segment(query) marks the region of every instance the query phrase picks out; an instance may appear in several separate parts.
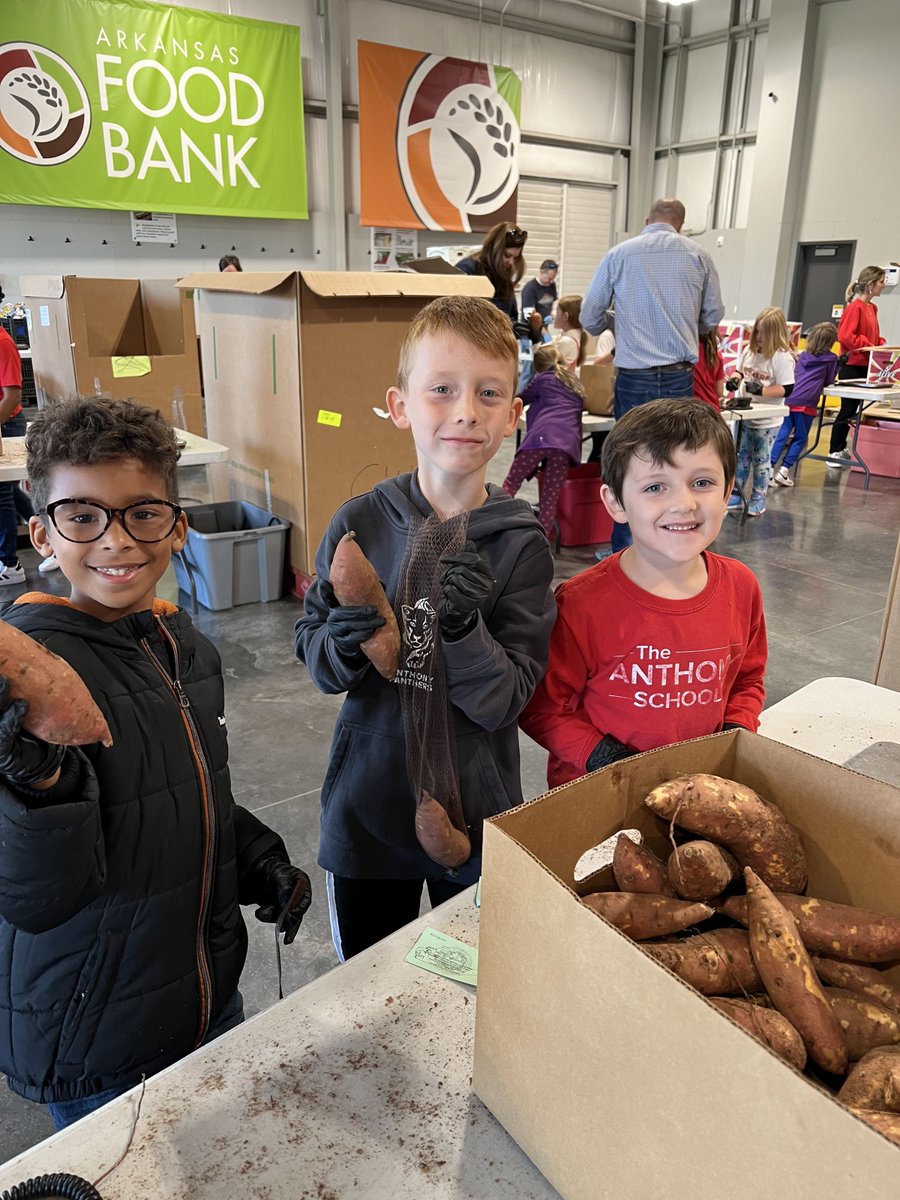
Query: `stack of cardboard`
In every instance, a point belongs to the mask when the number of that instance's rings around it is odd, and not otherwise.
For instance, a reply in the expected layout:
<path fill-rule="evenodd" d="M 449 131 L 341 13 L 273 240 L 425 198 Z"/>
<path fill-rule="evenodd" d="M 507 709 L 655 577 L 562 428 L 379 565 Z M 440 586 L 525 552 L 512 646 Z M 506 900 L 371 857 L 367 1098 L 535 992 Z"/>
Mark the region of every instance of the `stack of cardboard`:
<path fill-rule="evenodd" d="M 199 319 L 209 437 L 230 447 L 232 475 L 219 499 L 239 498 L 268 508 L 290 521 L 289 558 L 294 590 L 301 594 L 314 570 L 315 551 L 333 513 L 343 502 L 372 488 L 377 482 L 415 467 L 415 452 L 410 433 L 395 429 L 385 407 L 385 392 L 396 380 L 400 344 L 413 316 L 434 297 L 447 294 L 491 296 L 488 279 L 458 274 L 301 272 L 198 274 L 179 281 L 180 289 L 199 292 Z"/>

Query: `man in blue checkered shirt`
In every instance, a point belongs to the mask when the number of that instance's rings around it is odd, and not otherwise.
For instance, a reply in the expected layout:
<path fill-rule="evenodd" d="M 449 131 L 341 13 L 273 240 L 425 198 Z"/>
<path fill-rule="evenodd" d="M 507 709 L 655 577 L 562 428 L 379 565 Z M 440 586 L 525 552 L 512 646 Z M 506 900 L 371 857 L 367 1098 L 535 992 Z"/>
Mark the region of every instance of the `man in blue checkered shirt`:
<path fill-rule="evenodd" d="M 599 265 L 581 306 L 581 324 L 590 333 L 600 332 L 607 322 L 607 310 L 614 306 L 616 335 L 614 412 L 617 419 L 632 408 L 655 399 L 684 397 L 693 395 L 693 369 L 698 357 L 698 332 L 716 328 L 724 315 L 719 279 L 710 255 L 701 245 L 680 233 L 685 217 L 685 206 L 675 198 L 655 201 L 641 234 L 611 248 Z M 614 525 L 612 551 L 622 549 L 632 541 L 627 525 Z"/>

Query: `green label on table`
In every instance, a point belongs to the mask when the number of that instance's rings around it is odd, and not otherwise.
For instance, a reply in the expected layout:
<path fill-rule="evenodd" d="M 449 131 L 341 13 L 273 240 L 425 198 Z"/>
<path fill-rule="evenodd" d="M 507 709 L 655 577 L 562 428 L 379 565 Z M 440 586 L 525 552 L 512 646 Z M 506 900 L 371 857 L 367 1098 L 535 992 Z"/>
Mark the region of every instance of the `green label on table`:
<path fill-rule="evenodd" d="M 478 953 L 477 949 L 435 929 L 426 927 L 404 961 L 431 972 L 457 981 L 475 986 L 477 982 L 477 969 Z"/>

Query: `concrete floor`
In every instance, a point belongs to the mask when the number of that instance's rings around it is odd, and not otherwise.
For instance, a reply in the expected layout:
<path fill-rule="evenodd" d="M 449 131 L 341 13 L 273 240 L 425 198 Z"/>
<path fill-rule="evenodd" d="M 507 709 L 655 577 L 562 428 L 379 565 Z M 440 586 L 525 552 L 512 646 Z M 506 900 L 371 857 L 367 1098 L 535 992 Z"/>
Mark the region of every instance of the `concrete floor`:
<path fill-rule="evenodd" d="M 765 517 L 742 524 L 728 517 L 714 549 L 745 561 L 758 574 L 764 594 L 769 636 L 768 703 L 775 702 L 814 679 L 829 675 L 871 679 L 900 519 L 900 481 L 875 479 L 865 494 L 860 476 L 807 462 L 794 489 L 772 489 Z M 196 623 L 219 646 L 225 669 L 234 799 L 254 811 L 282 835 L 295 862 L 305 867 L 313 877 L 314 901 L 297 941 L 283 953 L 285 990 L 293 990 L 337 965 L 329 933 L 323 874 L 315 865 L 318 827 L 318 795 L 340 697 L 320 696 L 292 655 L 292 631 L 302 603 L 287 599 L 266 605 L 250 605 L 218 613 L 201 610 Z M 247 909 L 251 949 L 241 985 L 248 1016 L 275 1002 L 278 993 L 272 927 L 258 924 Z M 52 1133 L 51 1122 L 42 1108 L 23 1101 L 0 1085 L 0 1163 Z M 523 785 L 526 798 L 545 790 L 545 753 L 522 736 Z M 564 580 L 594 563 L 593 547 L 564 550 L 557 556 L 557 579 Z M 35 555 L 27 550 L 23 555 L 30 586 L 63 593 L 65 586 L 59 574 L 38 576 Z M 202 498 L 205 473 L 197 468 L 184 472 L 183 493 Z M 501 483 L 513 452 L 509 442 L 492 465 L 489 478 Z M 174 580 L 167 576 L 160 593 L 174 599 Z M 531 500 L 537 493 L 532 484 L 521 493 Z"/>

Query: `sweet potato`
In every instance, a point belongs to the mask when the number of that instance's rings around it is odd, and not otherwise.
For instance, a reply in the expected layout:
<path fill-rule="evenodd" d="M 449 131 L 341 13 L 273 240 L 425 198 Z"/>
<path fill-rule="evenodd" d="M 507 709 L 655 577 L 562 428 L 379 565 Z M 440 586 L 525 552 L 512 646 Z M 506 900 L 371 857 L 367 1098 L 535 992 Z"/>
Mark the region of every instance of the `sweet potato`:
<path fill-rule="evenodd" d="M 5 622 L 0 621 L 0 673 L 10 681 L 10 699 L 25 699 L 29 706 L 23 722 L 25 730 L 47 742 L 59 745 L 81 745 L 99 742 L 106 746 L 112 746 L 112 737 L 106 721 L 83 682 L 70 665 L 26 634 Z"/>
<path fill-rule="evenodd" d="M 873 1049 L 900 1043 L 900 1017 L 883 1006 L 858 994 L 837 988 L 825 987 L 824 991 L 839 1022 L 847 1048 L 850 1062 L 858 1061 Z"/>
<path fill-rule="evenodd" d="M 812 1059 L 832 1074 L 844 1075 L 848 1066 L 848 1052 L 839 1022 L 819 982 L 792 916 L 754 871 L 748 867 L 744 871 L 747 890 L 749 937 L 751 952 L 765 987 L 775 1006 L 799 1032 Z"/>
<path fill-rule="evenodd" d="M 711 1002 L 748 1033 L 767 1046 L 775 1053 L 800 1071 L 806 1066 L 807 1054 L 803 1039 L 791 1023 L 779 1011 L 758 1006 L 740 999 L 725 997 L 714 997 Z"/>
<path fill-rule="evenodd" d="M 415 820 L 416 835 L 421 846 L 434 861 L 445 868 L 455 868 L 466 862 L 471 855 L 471 843 L 466 833 L 459 830 L 453 825 L 447 812 L 441 804 L 427 792 L 423 790 L 416 809 Z"/>
<path fill-rule="evenodd" d="M 698 934 L 680 941 L 652 943 L 642 947 L 645 952 L 704 995 L 726 996 L 747 994 L 761 988 L 762 984 L 750 951 L 749 937 L 744 930 L 721 929 L 714 932 Z"/>
<path fill-rule="evenodd" d="M 838 1099 L 852 1108 L 872 1109 L 900 1113 L 900 1045 L 889 1045 L 870 1050 L 854 1065 L 838 1094 Z"/>
<path fill-rule="evenodd" d="M 392 681 L 398 672 L 400 651 L 400 635 L 396 618 L 375 570 L 358 545 L 355 532 L 351 531 L 342 536 L 335 550 L 330 569 L 330 579 L 336 598 L 341 605 L 372 605 L 385 620 L 385 624 L 377 630 L 373 636 L 361 644 L 360 648 L 384 678 Z"/>
<path fill-rule="evenodd" d="M 778 893 L 778 898 L 795 919 L 805 946 L 811 952 L 853 962 L 888 962 L 900 957 L 900 918 L 815 898 Z M 720 911 L 742 924 L 747 924 L 745 897 L 731 897 L 718 906 Z"/>
<path fill-rule="evenodd" d="M 615 845 L 612 867 L 616 883 L 621 891 L 626 892 L 669 896 L 674 897 L 675 893 L 667 878 L 665 864 L 645 846 L 636 843 L 625 834 L 620 834 Z"/>
<path fill-rule="evenodd" d="M 695 840 L 676 848 L 669 857 L 667 867 L 667 877 L 676 894 L 685 899 L 706 901 L 719 896 L 740 874 L 740 866 L 730 853 L 711 842 L 703 840 Z"/>
<path fill-rule="evenodd" d="M 854 1114 L 872 1127 L 895 1143 L 900 1144 L 900 1115 L 890 1112 L 882 1112 L 864 1109 L 850 1108 Z"/>
<path fill-rule="evenodd" d="M 690 903 L 666 896 L 621 892 L 602 892 L 583 897 L 582 902 L 636 941 L 665 936 L 706 920 L 714 912 L 709 906 L 697 903 Z"/>
<path fill-rule="evenodd" d="M 900 1014 L 900 990 L 889 982 L 879 969 L 865 966 L 858 963 L 849 963 L 814 955 L 812 959 L 817 975 L 823 984 L 840 988 L 865 996 L 895 1013 Z"/>
<path fill-rule="evenodd" d="M 801 892 L 806 885 L 807 871 L 804 851 L 799 834 L 775 805 L 768 802 L 747 786 L 708 773 L 676 778 L 658 786 L 643 801 L 652 811 L 683 828 L 724 846 L 737 860 L 741 867 L 749 866 L 771 888 L 786 892 Z"/>

